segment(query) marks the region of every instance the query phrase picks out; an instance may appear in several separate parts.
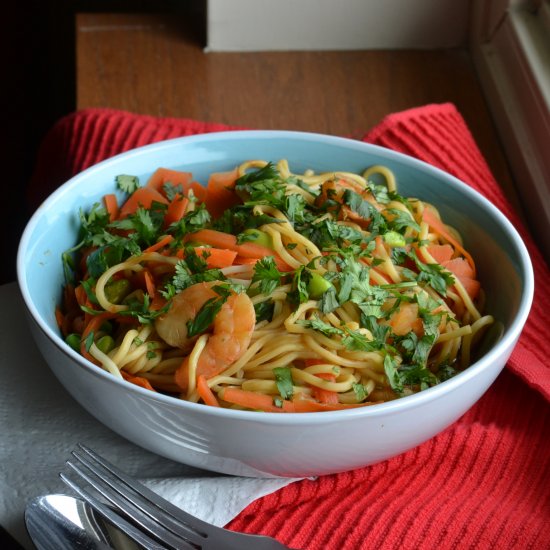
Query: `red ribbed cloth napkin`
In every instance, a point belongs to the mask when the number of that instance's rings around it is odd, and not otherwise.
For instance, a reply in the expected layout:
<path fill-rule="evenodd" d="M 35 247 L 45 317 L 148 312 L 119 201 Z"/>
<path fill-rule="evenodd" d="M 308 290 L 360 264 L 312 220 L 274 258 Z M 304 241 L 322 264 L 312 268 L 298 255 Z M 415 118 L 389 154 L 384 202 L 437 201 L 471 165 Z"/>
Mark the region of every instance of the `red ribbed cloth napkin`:
<path fill-rule="evenodd" d="M 530 317 L 506 368 L 491 388 L 471 410 L 441 434 L 413 450 L 385 462 L 348 472 L 299 481 L 252 503 L 227 526 L 234 530 L 271 535 L 295 549 L 352 550 L 363 548 L 400 549 L 470 548 L 481 549 L 550 549 L 550 368 L 548 339 L 550 323 L 550 273 L 544 259 L 494 179 L 459 111 L 451 104 L 425 106 L 387 116 L 379 125 L 364 135 L 363 140 L 409 154 L 448 171 L 486 196 L 511 220 L 524 239 L 532 259 L 536 278 L 535 297 Z M 105 109 L 87 109 L 64 117 L 52 128 L 41 146 L 35 173 L 28 189 L 29 204 L 34 207 L 55 188 L 76 173 L 104 159 L 131 148 L 174 137 L 240 128 L 183 119 L 158 118 Z"/>

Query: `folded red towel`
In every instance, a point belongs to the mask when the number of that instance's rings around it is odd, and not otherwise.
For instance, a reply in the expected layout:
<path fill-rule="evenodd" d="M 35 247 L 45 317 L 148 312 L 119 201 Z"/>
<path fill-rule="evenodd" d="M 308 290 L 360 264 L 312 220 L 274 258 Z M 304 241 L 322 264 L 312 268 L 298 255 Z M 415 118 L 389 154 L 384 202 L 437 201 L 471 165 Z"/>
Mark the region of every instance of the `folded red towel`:
<path fill-rule="evenodd" d="M 494 179 L 464 121 L 452 104 L 427 106 L 391 115 L 364 136 L 364 140 L 394 149 L 429 162 L 453 174 L 485 195 L 512 221 L 523 237 L 531 255 L 536 275 L 535 301 L 528 322 L 504 372 L 480 401 L 463 417 L 440 435 L 403 455 L 376 465 L 349 472 L 294 483 L 251 504 L 228 526 L 232 529 L 269 534 L 295 548 L 318 549 L 397 548 L 401 549 L 464 548 L 550 548 L 550 407 L 550 367 L 545 357 L 548 353 L 547 335 L 550 324 L 550 275 L 547 265 Z M 104 109 L 91 109 L 78 112 L 61 119 L 44 140 L 34 176 L 28 190 L 29 202 L 33 208 L 56 187 L 75 173 L 107 157 L 138 146 L 178 136 L 234 129 L 223 125 L 178 119 L 164 119 Z"/>

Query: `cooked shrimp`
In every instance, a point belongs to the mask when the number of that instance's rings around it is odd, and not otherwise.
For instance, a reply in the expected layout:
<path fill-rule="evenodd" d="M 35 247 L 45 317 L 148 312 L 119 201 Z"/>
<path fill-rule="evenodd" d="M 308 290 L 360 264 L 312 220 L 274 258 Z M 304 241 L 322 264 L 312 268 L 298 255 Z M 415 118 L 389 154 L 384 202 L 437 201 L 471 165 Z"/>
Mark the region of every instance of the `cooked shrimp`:
<path fill-rule="evenodd" d="M 167 313 L 159 317 L 155 322 L 155 328 L 158 334 L 165 342 L 171 346 L 180 348 L 184 350 L 190 350 L 196 338 L 189 338 L 187 326 L 188 321 L 193 320 L 201 308 L 208 299 L 220 297 L 211 287 L 216 283 L 207 283 L 203 282 L 190 286 L 178 294 L 173 297 L 171 306 Z"/>
<path fill-rule="evenodd" d="M 249 345 L 256 322 L 254 306 L 248 295 L 242 293 L 230 295 L 214 319 L 211 333 L 207 336 L 207 340 L 194 363 L 190 364 L 190 356 L 186 357 L 181 366 L 175 373 L 175 381 L 185 392 L 190 386 L 189 374 L 192 367 L 194 381 L 198 375 L 204 375 L 207 379 L 221 372 L 244 354 Z M 219 295 L 211 288 L 215 283 L 199 283 L 186 289 L 174 297 L 172 306 L 168 312 L 157 320 L 156 327 L 158 334 L 170 344 L 187 350 L 196 339 L 187 337 L 187 322 L 194 318 L 204 303 L 209 299 Z M 194 386 L 193 380 L 190 385 Z"/>

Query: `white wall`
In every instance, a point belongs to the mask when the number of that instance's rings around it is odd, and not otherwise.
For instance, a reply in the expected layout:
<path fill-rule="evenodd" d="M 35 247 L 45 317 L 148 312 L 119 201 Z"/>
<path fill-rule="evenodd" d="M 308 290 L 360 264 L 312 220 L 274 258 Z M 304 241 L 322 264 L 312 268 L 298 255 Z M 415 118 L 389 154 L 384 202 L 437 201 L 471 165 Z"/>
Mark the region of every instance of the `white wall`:
<path fill-rule="evenodd" d="M 470 0 L 208 0 L 207 33 L 207 51 L 319 50 L 392 49 L 415 48 L 423 49 L 448 48 L 463 45 L 467 42 L 469 10 Z"/>

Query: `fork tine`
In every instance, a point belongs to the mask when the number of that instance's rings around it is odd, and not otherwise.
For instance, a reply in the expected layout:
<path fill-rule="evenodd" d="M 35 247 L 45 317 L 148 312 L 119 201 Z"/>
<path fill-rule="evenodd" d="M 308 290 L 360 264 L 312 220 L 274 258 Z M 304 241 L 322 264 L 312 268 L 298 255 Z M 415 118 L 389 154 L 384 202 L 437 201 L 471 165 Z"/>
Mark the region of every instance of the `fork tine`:
<path fill-rule="evenodd" d="M 253 535 L 235 532 L 212 525 L 184 511 L 158 495 L 135 479 L 125 473 L 84 445 L 77 443 L 77 448 L 71 452 L 76 461 L 67 461 L 67 465 L 105 499 L 107 500 L 135 526 L 139 526 L 158 541 L 156 548 L 173 548 L 179 550 L 191 549 L 196 550 L 218 550 L 222 548 L 236 550 L 251 548 L 266 550 L 282 550 L 288 548 L 273 538 L 260 535 Z M 79 489 L 76 483 L 72 482 L 62 475 L 62 479 L 86 499 L 83 489 Z M 147 549 L 156 547 L 144 544 Z"/>
<path fill-rule="evenodd" d="M 161 545 L 130 523 L 114 512 L 107 506 L 93 496 L 88 492 L 62 473 L 60 473 L 60 478 L 79 495 L 95 510 L 110 521 L 114 525 L 118 528 L 134 541 L 144 547 L 151 550 L 166 550 L 166 547 Z"/>
<path fill-rule="evenodd" d="M 134 481 L 129 485 L 125 485 L 124 481 L 120 481 L 108 470 L 99 464 L 95 464 L 77 452 L 72 452 L 73 456 L 79 461 L 75 463 L 68 460 L 67 465 L 87 483 L 106 499 L 121 513 L 168 547 L 196 549 L 202 546 L 202 537 L 189 527 L 177 522 L 165 515 L 161 516 L 157 509 L 150 511 L 151 505 L 133 489 Z"/>
<path fill-rule="evenodd" d="M 143 511 L 151 515 L 153 512 L 150 511 L 152 504 L 156 509 L 152 518 L 158 517 L 157 510 L 162 514 L 162 519 L 167 521 L 166 525 L 177 534 L 184 536 L 189 532 L 195 533 L 201 537 L 206 538 L 213 526 L 197 517 L 190 514 L 179 508 L 160 496 L 138 481 L 120 470 L 107 460 L 96 453 L 91 449 L 81 443 L 77 444 L 78 449 L 87 455 L 78 454 L 78 459 L 82 462 L 89 458 L 95 464 L 101 467 L 109 472 L 122 483 L 116 483 L 115 487 L 119 488 L 123 486 L 130 488 L 132 492 L 140 497 L 139 501 L 143 507 Z M 72 451 L 74 456 L 76 451 Z M 135 504 L 138 505 L 137 498 Z"/>

